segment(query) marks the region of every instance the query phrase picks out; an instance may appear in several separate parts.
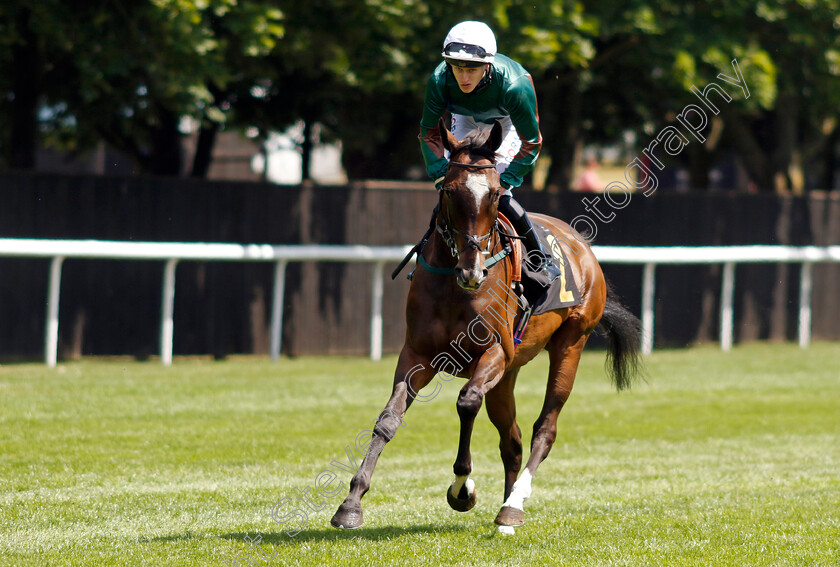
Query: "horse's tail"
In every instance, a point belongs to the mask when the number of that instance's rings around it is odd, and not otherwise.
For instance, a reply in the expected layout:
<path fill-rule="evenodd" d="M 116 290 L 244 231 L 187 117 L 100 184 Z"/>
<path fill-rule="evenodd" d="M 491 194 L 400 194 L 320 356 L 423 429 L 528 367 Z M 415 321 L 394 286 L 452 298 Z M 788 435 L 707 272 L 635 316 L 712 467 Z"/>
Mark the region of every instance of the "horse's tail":
<path fill-rule="evenodd" d="M 605 309 L 596 330 L 608 340 L 608 350 L 606 362 L 606 369 L 616 387 L 620 391 L 629 388 L 634 377 L 641 373 L 643 367 L 641 355 L 641 324 L 639 319 L 620 303 L 608 281 Z"/>

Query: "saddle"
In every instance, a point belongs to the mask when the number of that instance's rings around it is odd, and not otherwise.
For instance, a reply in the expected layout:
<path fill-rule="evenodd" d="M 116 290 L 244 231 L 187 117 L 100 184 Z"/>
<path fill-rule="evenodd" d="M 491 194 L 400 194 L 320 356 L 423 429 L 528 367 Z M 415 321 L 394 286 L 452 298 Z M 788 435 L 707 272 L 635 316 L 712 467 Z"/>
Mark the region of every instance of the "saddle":
<path fill-rule="evenodd" d="M 577 305 L 581 303 L 579 291 L 571 271 L 566 269 L 570 265 L 557 237 L 548 229 L 538 222 L 531 220 L 534 228 L 545 249 L 551 250 L 553 259 L 561 274 L 553 280 L 547 279 L 545 271 L 535 269 L 527 260 L 522 260 L 525 256 L 525 246 L 512 224 L 502 213 L 497 213 L 500 226 L 499 232 L 505 247 L 511 251 L 508 258 L 513 268 L 511 288 L 520 298 L 520 304 L 531 314 L 537 315 L 548 311 Z"/>

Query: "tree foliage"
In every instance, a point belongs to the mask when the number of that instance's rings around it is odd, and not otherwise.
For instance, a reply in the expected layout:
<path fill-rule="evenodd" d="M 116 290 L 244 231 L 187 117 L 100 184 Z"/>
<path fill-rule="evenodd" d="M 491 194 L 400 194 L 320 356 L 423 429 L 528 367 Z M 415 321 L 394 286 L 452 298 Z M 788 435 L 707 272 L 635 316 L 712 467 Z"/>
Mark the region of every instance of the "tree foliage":
<path fill-rule="evenodd" d="M 806 170 L 817 185 L 830 183 L 840 103 L 840 0 L 699 0 L 690 2 L 635 0 L 620 2 L 491 0 L 485 3 L 406 0 L 247 0 L 135 0 L 84 2 L 76 0 L 8 0 L 0 8 L 0 85 L 6 102 L 0 111 L 0 147 L 7 166 L 28 168 L 38 144 L 81 153 L 102 140 L 134 158 L 142 171 L 175 175 L 185 170 L 181 140 L 186 122 L 200 125 L 198 149 L 191 168 L 194 175 L 205 175 L 218 131 L 256 128 L 261 136 L 299 121 L 323 124 L 325 135 L 342 140 L 346 167 L 352 177 L 396 177 L 421 164 L 416 138 L 424 83 L 439 59 L 442 39 L 451 25 L 465 19 L 483 19 L 496 31 L 500 50 L 521 61 L 536 79 L 546 157 L 551 159 L 550 183 L 564 189 L 571 180 L 572 162 L 583 143 L 612 143 L 630 129 L 641 140 L 674 119 L 674 114 L 694 100 L 689 87 L 708 84 L 736 58 L 749 86 L 751 98 L 730 105 L 712 124 L 716 134 L 678 158 L 691 172 L 693 187 L 706 187 L 709 167 L 725 153 L 734 153 L 758 189 L 802 189 Z"/>
<path fill-rule="evenodd" d="M 0 31 L 10 45 L 37 63 L 19 77 L 12 73 L 12 84 L 2 84 L 16 105 L 36 101 L 40 113 L 26 116 L 40 133 L 44 144 L 71 150 L 85 150 L 100 138 L 134 158 L 144 171 L 163 174 L 177 174 L 181 171 L 180 126 L 184 117 L 223 124 L 231 107 L 229 98 L 240 82 L 250 82 L 263 71 L 264 60 L 284 33 L 281 11 L 268 2 L 225 0 L 129 0 L 117 2 L 65 2 L 57 0 L 7 1 L 0 16 Z M 13 49 L 4 64 L 16 69 L 20 55 Z M 15 139 L 4 139 L 5 147 L 14 149 Z M 24 83 L 23 96 L 17 95 Z"/>

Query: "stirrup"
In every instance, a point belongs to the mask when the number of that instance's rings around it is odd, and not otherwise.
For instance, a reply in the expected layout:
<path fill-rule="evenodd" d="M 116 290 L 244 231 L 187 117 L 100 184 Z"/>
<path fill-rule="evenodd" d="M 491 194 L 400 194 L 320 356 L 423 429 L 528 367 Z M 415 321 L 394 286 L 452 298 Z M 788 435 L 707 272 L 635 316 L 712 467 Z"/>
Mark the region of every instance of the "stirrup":
<path fill-rule="evenodd" d="M 523 310 L 527 310 L 531 307 L 529 302 L 525 294 L 525 290 L 523 285 L 521 281 L 513 281 L 510 285 L 511 290 L 518 299 L 518 301 Z"/>

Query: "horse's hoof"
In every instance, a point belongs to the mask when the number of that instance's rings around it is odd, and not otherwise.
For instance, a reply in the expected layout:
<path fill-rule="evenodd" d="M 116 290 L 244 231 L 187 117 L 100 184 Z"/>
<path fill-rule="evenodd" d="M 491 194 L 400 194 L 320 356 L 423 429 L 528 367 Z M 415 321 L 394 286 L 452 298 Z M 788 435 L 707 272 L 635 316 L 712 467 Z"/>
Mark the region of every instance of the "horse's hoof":
<path fill-rule="evenodd" d="M 466 512 L 472 509 L 475 505 L 477 501 L 477 492 L 474 483 L 471 479 L 468 479 L 461 488 L 456 499 L 452 494 L 452 485 L 447 489 L 446 494 L 448 503 L 451 508 L 460 512 Z"/>
<path fill-rule="evenodd" d="M 524 517 L 524 511 L 508 506 L 503 506 L 495 519 L 495 523 L 501 526 L 510 526 L 515 527 L 524 525 L 525 522 Z"/>
<path fill-rule="evenodd" d="M 360 528 L 363 524 L 363 514 L 361 506 L 355 507 L 348 506 L 344 503 L 342 503 L 330 522 L 333 527 L 345 529 L 355 529 Z"/>

